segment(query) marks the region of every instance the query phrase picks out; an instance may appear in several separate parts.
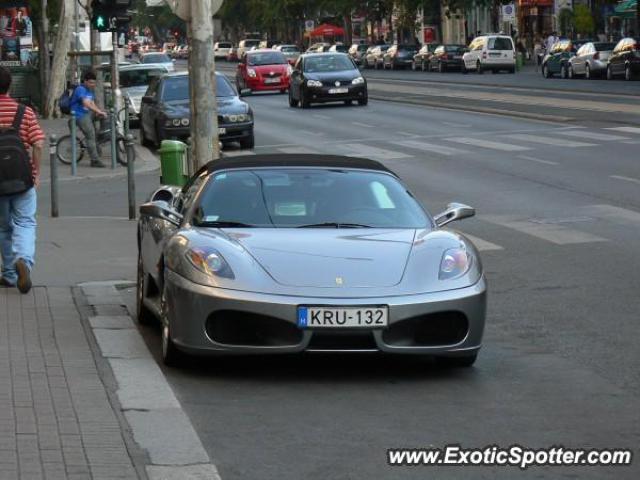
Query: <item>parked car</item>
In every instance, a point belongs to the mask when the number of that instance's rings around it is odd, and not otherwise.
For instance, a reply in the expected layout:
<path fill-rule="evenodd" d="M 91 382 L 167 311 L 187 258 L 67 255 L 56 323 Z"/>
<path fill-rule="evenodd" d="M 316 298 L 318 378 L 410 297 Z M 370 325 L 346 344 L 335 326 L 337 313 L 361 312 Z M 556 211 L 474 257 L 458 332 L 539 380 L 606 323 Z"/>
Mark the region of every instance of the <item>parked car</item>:
<path fill-rule="evenodd" d="M 473 207 L 455 203 L 438 215 L 432 217 L 398 176 L 377 161 L 341 156 L 280 154 L 218 160 L 205 166 L 182 188 L 162 185 L 141 208 L 138 225 L 137 318 L 140 323 L 160 322 L 162 361 L 169 366 L 181 366 L 188 355 L 299 354 L 305 351 L 377 352 L 434 356 L 447 367 L 472 367 L 481 348 L 485 324 L 487 287 L 479 251 L 467 237 L 442 226 L 475 215 Z"/>
<path fill-rule="evenodd" d="M 140 63 L 150 65 L 148 64 L 162 65 L 167 68 L 168 71 L 171 72 L 175 71 L 174 61 L 165 53 L 154 52 L 144 54 L 141 58 Z"/>
<path fill-rule="evenodd" d="M 414 71 L 419 68 L 423 71 L 427 70 L 429 65 L 430 59 L 438 45 L 434 43 L 423 45 L 420 49 L 414 56 L 411 66 Z"/>
<path fill-rule="evenodd" d="M 441 73 L 452 70 L 463 70 L 463 55 L 467 50 L 466 45 L 454 44 L 446 44 L 442 45 L 439 45 L 434 51 L 430 58 L 427 71 L 437 70 Z"/>
<path fill-rule="evenodd" d="M 462 55 L 463 67 L 464 71 L 474 71 L 481 74 L 485 71 L 490 71 L 493 73 L 504 70 L 510 73 L 515 73 L 516 67 L 515 47 L 512 38 L 507 35 L 484 35 L 475 38 L 470 44 L 467 51 Z"/>
<path fill-rule="evenodd" d="M 571 78 L 582 76 L 588 79 L 603 76 L 606 72 L 609 58 L 615 46 L 615 43 L 594 42 L 590 42 L 583 45 L 577 50 L 576 55 L 570 58 L 568 62 L 568 77 Z"/>
<path fill-rule="evenodd" d="M 258 46 L 259 49 L 271 49 L 275 46 L 281 43 L 279 40 L 275 40 L 271 39 L 273 40 L 264 40 L 259 43 Z"/>
<path fill-rule="evenodd" d="M 289 64 L 294 65 L 297 60 L 301 54 L 300 49 L 295 45 L 289 45 L 283 44 L 285 45 L 279 45 L 273 49 L 277 51 L 281 52 L 285 57 L 289 63 Z"/>
<path fill-rule="evenodd" d="M 184 140 L 190 135 L 190 90 L 188 73 L 174 73 L 153 79 L 142 99 L 140 130 L 140 138 L 144 145 L 153 144 L 157 146 L 165 139 L 170 139 L 174 138 Z M 223 74 L 216 72 L 216 88 L 219 135 L 219 140 L 224 143 L 238 140 L 242 148 L 254 148 L 254 131 L 253 112 L 247 103 L 241 100 L 233 87 Z"/>
<path fill-rule="evenodd" d="M 242 89 L 248 89 L 252 91 L 270 91 L 279 90 L 282 94 L 288 90 L 292 68 L 283 53 L 270 49 L 258 49 L 260 50 L 250 51 L 243 57 L 238 65 L 236 73 L 236 84 L 239 91 Z"/>
<path fill-rule="evenodd" d="M 214 59 L 227 59 L 230 50 L 233 46 L 231 42 L 222 41 L 214 43 Z"/>
<path fill-rule="evenodd" d="M 349 48 L 348 53 L 354 60 L 359 66 L 364 66 L 364 60 L 367 52 L 370 47 L 366 44 L 354 44 Z"/>
<path fill-rule="evenodd" d="M 330 46 L 328 50 L 329 52 L 333 52 L 348 53 L 348 49 L 349 50 L 347 46 L 343 44 L 335 44 Z"/>
<path fill-rule="evenodd" d="M 238 58 L 242 58 L 245 53 L 249 51 L 252 47 L 258 47 L 261 41 L 260 39 L 246 39 L 239 42 L 237 55 L 238 53 Z"/>
<path fill-rule="evenodd" d="M 308 48 L 305 53 L 316 53 L 319 51 L 325 51 L 324 48 L 328 49 L 331 45 L 329 43 L 323 42 L 316 42 L 318 43 L 311 44 Z M 321 49 L 323 50 L 318 50 Z"/>
<path fill-rule="evenodd" d="M 390 45 L 379 45 L 371 48 L 368 52 L 365 57 L 365 68 L 372 68 L 376 69 L 381 68 L 383 60 L 383 56 L 386 51 L 390 48 Z"/>
<path fill-rule="evenodd" d="M 308 108 L 312 103 L 341 102 L 349 104 L 356 100 L 362 106 L 367 105 L 368 99 L 367 82 L 350 56 L 342 53 L 326 52 L 328 53 L 308 54 L 302 55 L 295 66 L 291 78 L 291 83 L 289 91 L 289 103 L 292 108 L 299 105 L 303 108 Z"/>
<path fill-rule="evenodd" d="M 562 39 L 555 43 L 547 54 L 543 59 L 542 64 L 542 75 L 546 78 L 550 78 L 556 74 L 560 74 L 562 78 L 568 78 L 569 72 L 569 60 L 576 55 L 577 50 L 587 43 L 593 40 L 578 40 L 574 41 L 566 39 Z"/>
<path fill-rule="evenodd" d="M 388 68 L 392 70 L 400 68 L 404 69 L 410 67 L 413 61 L 413 57 L 418 52 L 418 45 L 395 44 L 390 47 L 383 55 L 382 68 L 386 69 Z"/>
<path fill-rule="evenodd" d="M 607 79 L 612 79 L 617 76 L 624 76 L 625 80 L 630 80 L 634 79 L 636 75 L 640 74 L 640 41 L 630 37 L 620 40 L 613 50 L 609 58 L 609 62 L 607 68 Z"/>
<path fill-rule="evenodd" d="M 232 46 L 229 50 L 226 59 L 229 62 L 235 62 L 239 61 L 238 52 L 238 48 L 234 46 Z"/>

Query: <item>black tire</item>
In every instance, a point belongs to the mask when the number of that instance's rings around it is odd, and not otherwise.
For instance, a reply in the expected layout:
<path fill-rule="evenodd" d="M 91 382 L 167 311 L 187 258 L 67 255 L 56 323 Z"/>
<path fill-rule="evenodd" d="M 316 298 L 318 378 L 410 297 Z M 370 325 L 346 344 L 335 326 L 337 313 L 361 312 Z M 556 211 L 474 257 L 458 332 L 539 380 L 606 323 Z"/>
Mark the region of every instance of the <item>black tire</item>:
<path fill-rule="evenodd" d="M 353 101 L 351 100 L 345 100 L 344 103 L 346 106 L 351 106 L 353 103 Z"/>
<path fill-rule="evenodd" d="M 575 74 L 572 65 L 569 65 L 568 69 L 567 76 L 569 79 L 573 79 L 575 78 Z"/>
<path fill-rule="evenodd" d="M 368 96 L 363 99 L 359 99 L 358 101 L 358 105 L 362 106 L 366 106 L 368 103 Z"/>
<path fill-rule="evenodd" d="M 154 144 L 155 148 L 160 148 L 162 142 L 165 138 L 162 135 L 160 130 L 159 125 L 156 125 L 155 134 Z"/>
<path fill-rule="evenodd" d="M 437 364 L 446 368 L 468 368 L 473 366 L 477 358 L 478 354 L 476 351 L 475 353 L 468 355 L 463 356 L 447 357 L 444 356 L 440 357 L 436 357 Z"/>
<path fill-rule="evenodd" d="M 547 64 L 545 62 L 542 67 L 542 73 L 543 77 L 548 79 L 552 77 L 552 75 L 549 69 Z"/>
<path fill-rule="evenodd" d="M 299 102 L 293 98 L 292 90 L 290 87 L 289 92 L 289 106 L 293 108 L 297 107 Z"/>
<path fill-rule="evenodd" d="M 415 61 L 416 60 L 412 61 L 411 66 L 411 70 L 413 71 L 417 71 L 417 66 Z"/>
<path fill-rule="evenodd" d="M 168 319 L 167 310 L 168 308 L 166 298 L 166 287 L 163 288 L 161 299 L 161 324 L 162 346 L 161 354 L 163 363 L 167 366 L 172 367 L 179 367 L 185 362 L 185 354 L 178 349 L 171 338 L 171 328 Z"/>
<path fill-rule="evenodd" d="M 606 76 L 607 80 L 613 80 L 614 78 L 612 70 L 610 65 L 607 66 Z"/>
<path fill-rule="evenodd" d="M 560 75 L 562 79 L 567 79 L 568 77 L 568 70 L 566 64 L 562 64 L 561 67 L 560 71 Z"/>
<path fill-rule="evenodd" d="M 589 80 L 592 78 L 591 75 L 591 70 L 589 64 L 587 63 L 585 67 L 585 79 Z"/>
<path fill-rule="evenodd" d="M 421 68 L 422 72 L 425 72 L 426 70 L 426 64 L 423 59 L 423 61 L 421 63 Z"/>
<path fill-rule="evenodd" d="M 466 75 L 468 72 L 464 63 L 462 63 L 461 68 L 461 73 Z"/>
<path fill-rule="evenodd" d="M 438 67 L 438 72 L 441 73 L 445 73 L 446 71 L 446 66 L 441 62 L 439 62 Z"/>
<path fill-rule="evenodd" d="M 484 73 L 483 70 L 481 63 L 478 61 L 476 65 L 476 73 L 478 74 L 482 74 Z"/>
<path fill-rule="evenodd" d="M 72 148 L 71 135 L 66 135 L 61 137 L 58 141 L 57 148 L 57 157 L 60 162 L 66 165 L 71 165 L 72 161 Z M 84 155 L 84 148 L 82 144 L 82 141 L 78 139 L 77 148 L 77 164 L 83 159 Z"/>
<path fill-rule="evenodd" d="M 516 72 L 516 67 L 514 67 L 516 66 L 512 67 L 509 71 L 510 74 L 515 74 Z"/>
<path fill-rule="evenodd" d="M 625 80 L 630 81 L 632 81 L 634 78 L 632 70 L 630 65 L 626 65 L 625 70 Z"/>
<path fill-rule="evenodd" d="M 153 144 L 152 143 L 148 138 L 144 129 L 142 119 L 140 122 L 140 135 L 141 145 L 148 148 L 152 148 Z"/>
<path fill-rule="evenodd" d="M 310 105 L 309 101 L 305 98 L 306 96 L 303 89 L 301 87 L 300 92 L 300 97 L 299 104 L 302 109 L 307 109 L 311 106 Z"/>
<path fill-rule="evenodd" d="M 136 321 L 142 325 L 148 325 L 157 321 L 157 320 L 148 308 L 144 305 L 145 277 L 142 266 L 142 258 L 140 252 L 138 254 L 137 281 L 136 286 Z"/>
<path fill-rule="evenodd" d="M 244 138 L 239 141 L 240 145 L 242 149 L 253 149 L 255 145 L 255 138 L 253 133 L 248 137 Z"/>

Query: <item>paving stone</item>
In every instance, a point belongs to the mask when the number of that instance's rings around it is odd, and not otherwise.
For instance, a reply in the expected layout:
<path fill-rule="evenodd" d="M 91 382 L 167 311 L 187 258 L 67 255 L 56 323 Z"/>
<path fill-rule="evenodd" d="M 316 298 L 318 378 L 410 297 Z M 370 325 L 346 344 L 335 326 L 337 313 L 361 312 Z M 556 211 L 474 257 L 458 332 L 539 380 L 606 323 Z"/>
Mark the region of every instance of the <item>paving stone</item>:
<path fill-rule="evenodd" d="M 129 316 L 96 316 L 88 318 L 92 328 L 117 329 L 136 328 L 133 322 Z"/>

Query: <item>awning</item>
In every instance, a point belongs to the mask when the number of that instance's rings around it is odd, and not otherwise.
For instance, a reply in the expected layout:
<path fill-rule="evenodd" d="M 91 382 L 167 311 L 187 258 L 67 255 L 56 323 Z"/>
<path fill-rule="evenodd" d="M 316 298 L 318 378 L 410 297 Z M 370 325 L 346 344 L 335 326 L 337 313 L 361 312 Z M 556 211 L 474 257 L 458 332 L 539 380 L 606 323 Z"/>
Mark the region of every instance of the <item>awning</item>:
<path fill-rule="evenodd" d="M 636 16 L 637 0 L 624 0 L 616 6 L 612 15 L 617 17 L 624 18 L 635 18 Z"/>
<path fill-rule="evenodd" d="M 310 32 L 310 37 L 330 37 L 341 36 L 345 33 L 344 29 L 337 26 L 332 25 L 328 24 L 322 24 Z"/>

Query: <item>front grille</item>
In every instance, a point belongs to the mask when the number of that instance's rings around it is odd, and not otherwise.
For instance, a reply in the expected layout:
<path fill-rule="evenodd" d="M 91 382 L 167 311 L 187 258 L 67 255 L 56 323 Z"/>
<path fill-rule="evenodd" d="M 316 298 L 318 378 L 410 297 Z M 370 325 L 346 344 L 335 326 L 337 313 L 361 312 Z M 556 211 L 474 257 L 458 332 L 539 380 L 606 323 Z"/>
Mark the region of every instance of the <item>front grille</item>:
<path fill-rule="evenodd" d="M 349 79 L 345 79 L 347 80 L 337 80 L 338 81 L 340 82 L 340 87 L 346 86 L 350 86 L 353 80 Z M 336 87 L 335 82 L 336 84 L 336 80 L 334 80 L 330 81 L 323 81 L 323 86 L 330 87 Z"/>
<path fill-rule="evenodd" d="M 297 345 L 302 341 L 303 333 L 297 326 L 284 320 L 266 315 L 230 310 L 223 310 L 212 313 L 208 318 L 205 327 L 207 334 L 211 340 L 220 344 L 235 346 L 273 347 L 293 346 Z"/>
<path fill-rule="evenodd" d="M 377 346 L 374 339 L 372 331 L 318 331 L 314 331 L 308 346 L 308 350 L 377 350 Z"/>
<path fill-rule="evenodd" d="M 463 313 L 454 311 L 448 311 L 422 315 L 403 320 L 393 324 L 383 332 L 383 340 L 387 345 L 394 346 L 418 347 L 437 346 L 446 346 L 458 344 L 467 336 L 469 326 L 467 317 Z"/>

